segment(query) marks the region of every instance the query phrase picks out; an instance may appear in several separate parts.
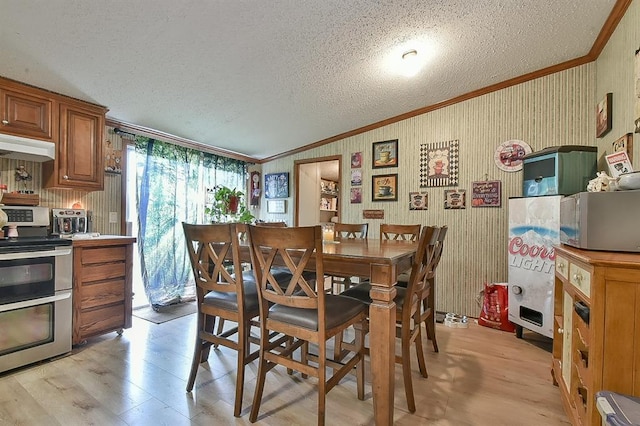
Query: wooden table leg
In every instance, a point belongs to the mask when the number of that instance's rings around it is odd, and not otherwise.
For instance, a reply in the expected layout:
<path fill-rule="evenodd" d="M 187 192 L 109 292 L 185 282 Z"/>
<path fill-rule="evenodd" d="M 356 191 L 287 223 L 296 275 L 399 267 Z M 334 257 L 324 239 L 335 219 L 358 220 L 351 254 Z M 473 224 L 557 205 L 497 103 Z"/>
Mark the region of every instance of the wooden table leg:
<path fill-rule="evenodd" d="M 371 265 L 371 289 L 370 294 L 373 301 L 369 308 L 370 328 L 370 360 L 372 372 L 373 388 L 373 397 L 375 425 L 393 425 L 394 400 L 395 336 L 396 305 L 393 301 L 397 292 L 394 286 L 395 275 L 395 265 Z"/>

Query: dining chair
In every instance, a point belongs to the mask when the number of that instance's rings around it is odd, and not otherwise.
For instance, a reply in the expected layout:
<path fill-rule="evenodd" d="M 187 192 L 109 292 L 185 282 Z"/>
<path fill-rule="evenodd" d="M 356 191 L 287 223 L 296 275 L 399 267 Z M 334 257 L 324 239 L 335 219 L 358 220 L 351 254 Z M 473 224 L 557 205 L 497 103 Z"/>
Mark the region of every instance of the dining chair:
<path fill-rule="evenodd" d="M 439 352 L 435 332 L 435 296 L 436 292 L 435 279 L 436 270 L 442 255 L 444 240 L 448 230 L 448 226 L 443 226 L 439 228 L 437 239 L 437 243 L 434 250 L 434 254 L 429 265 L 422 297 L 422 306 L 421 321 L 425 323 L 427 339 L 431 341 L 433 346 L 434 352 Z M 407 287 L 409 279 L 405 274 L 400 274 L 397 284 L 398 287 Z"/>
<path fill-rule="evenodd" d="M 334 223 L 334 240 L 336 241 L 352 239 L 367 239 L 368 231 L 368 223 L 355 224 L 339 223 Z M 330 290 L 331 294 L 334 294 L 336 287 L 341 286 L 343 291 L 350 288 L 353 282 L 353 276 L 339 276 L 333 275 L 331 278 L 331 285 Z"/>
<path fill-rule="evenodd" d="M 394 224 L 384 224 L 380 224 L 380 240 L 398 240 L 417 241 L 420 235 L 421 224 L 410 225 Z M 398 281 L 408 281 L 410 270 L 402 271 L 401 275 L 398 277 Z"/>
<path fill-rule="evenodd" d="M 385 240 L 400 240 L 417 241 L 420 235 L 421 226 L 420 224 L 412 225 L 386 224 L 382 223 L 384 224 L 380 224 L 380 239 Z"/>
<path fill-rule="evenodd" d="M 198 225 L 183 223 L 183 229 L 187 244 L 187 249 L 196 284 L 197 302 L 197 332 L 191 369 L 186 389 L 190 393 L 194 386 L 199 364 L 207 361 L 211 345 L 221 345 L 237 351 L 236 386 L 234 416 L 240 416 L 243 396 L 245 366 L 259 357 L 259 349 L 251 353 L 249 339 L 253 318 L 258 317 L 259 312 L 258 291 L 252 271 L 242 271 L 239 252 L 238 230 L 235 224 L 216 224 Z M 235 322 L 237 326 L 223 333 L 212 333 L 217 319 Z M 227 262 L 230 257 L 232 265 Z"/>
<path fill-rule="evenodd" d="M 272 274 L 279 283 L 285 282 L 289 280 L 291 275 L 286 268 L 275 266 L 272 270 Z M 237 223 L 236 228 L 240 241 L 246 241 L 248 230 L 248 224 L 242 223 Z M 259 226 L 281 228 L 287 226 L 286 222 L 282 221 L 280 222 L 257 222 L 256 225 Z M 217 326 L 216 335 L 221 336 L 225 336 L 224 327 L 225 329 L 225 322 L 224 318 L 220 318 Z M 315 275 L 313 273 L 305 271 L 305 277 L 310 280 L 315 279 Z M 251 268 L 251 264 L 246 264 L 242 263 L 242 270 L 245 271 Z M 228 266 L 234 262 L 227 260 L 225 264 Z M 214 348 L 218 348 L 218 344 L 214 344 Z"/>
<path fill-rule="evenodd" d="M 419 370 L 423 377 L 428 377 L 421 336 L 421 307 L 422 295 L 430 263 L 436 249 L 439 227 L 425 226 L 421 231 L 418 241 L 418 248 L 413 261 L 407 288 L 397 287 L 395 300 L 396 306 L 396 337 L 401 339 L 401 355 L 395 355 L 395 362 L 402 365 L 405 393 L 409 411 L 413 413 L 416 409 L 412 383 L 410 346 L 414 345 L 416 353 Z M 367 282 L 353 287 L 340 295 L 352 297 L 369 305 L 373 302 L 370 296 L 371 284 Z M 334 358 L 340 359 L 344 348 L 350 349 L 351 344 L 342 342 L 342 336 L 338 336 L 335 343 Z"/>
<path fill-rule="evenodd" d="M 421 316 L 421 322 L 425 323 L 426 332 L 428 340 L 431 340 L 433 346 L 434 352 L 439 352 L 436 337 L 435 316 L 436 312 L 435 308 L 436 288 L 436 270 L 441 259 L 444 245 L 444 242 L 448 229 L 446 225 L 440 228 L 437 239 L 437 244 L 426 276 L 425 285 L 423 292 L 423 306 Z"/>
<path fill-rule="evenodd" d="M 364 347 L 363 330 L 366 320 L 366 305 L 353 298 L 326 294 L 321 287 L 317 290 L 316 285 L 304 278 L 303 270 L 313 268 L 317 276 L 324 276 L 321 226 L 277 228 L 249 226 L 251 256 L 258 286 L 260 321 L 260 360 L 250 421 L 255 422 L 258 418 L 267 372 L 278 365 L 301 372 L 303 377 L 312 376 L 318 378 L 318 425 L 325 424 L 325 408 L 326 394 L 347 374 L 356 369 L 358 399 L 364 399 Z M 355 330 L 355 343 L 351 352 L 339 363 L 327 358 L 327 340 L 352 326 Z M 275 263 L 286 265 L 292 275 L 288 285 L 280 287 L 271 272 Z M 282 348 L 281 341 L 273 337 L 275 332 L 289 338 L 286 348 Z M 309 343 L 317 347 L 317 354 L 309 354 Z M 299 359 L 294 359 L 293 355 L 297 348 L 301 349 Z M 327 377 L 327 366 L 332 370 L 331 377 Z"/>

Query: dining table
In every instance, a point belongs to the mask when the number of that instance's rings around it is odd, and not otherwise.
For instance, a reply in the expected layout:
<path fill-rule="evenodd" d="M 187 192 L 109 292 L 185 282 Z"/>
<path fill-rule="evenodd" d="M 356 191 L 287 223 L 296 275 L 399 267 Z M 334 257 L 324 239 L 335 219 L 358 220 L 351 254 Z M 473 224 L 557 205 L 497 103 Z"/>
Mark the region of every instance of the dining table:
<path fill-rule="evenodd" d="M 393 425 L 394 404 L 396 317 L 396 307 L 394 300 L 396 293 L 395 285 L 399 274 L 410 268 L 419 243 L 402 240 L 350 239 L 323 242 L 323 266 L 325 275 L 353 276 L 369 278 L 371 285 L 370 295 L 372 302 L 369 308 L 370 358 L 375 425 Z M 250 261 L 248 246 L 240 250 L 242 261 Z"/>

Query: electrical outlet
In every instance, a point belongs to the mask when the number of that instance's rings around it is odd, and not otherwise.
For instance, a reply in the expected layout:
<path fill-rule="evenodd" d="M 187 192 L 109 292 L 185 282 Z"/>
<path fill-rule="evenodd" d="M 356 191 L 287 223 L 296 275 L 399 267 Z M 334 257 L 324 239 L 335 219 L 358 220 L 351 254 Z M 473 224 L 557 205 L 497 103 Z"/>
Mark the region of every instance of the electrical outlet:
<path fill-rule="evenodd" d="M 109 222 L 110 224 L 114 224 L 118 223 L 118 213 L 116 212 L 109 212 Z"/>

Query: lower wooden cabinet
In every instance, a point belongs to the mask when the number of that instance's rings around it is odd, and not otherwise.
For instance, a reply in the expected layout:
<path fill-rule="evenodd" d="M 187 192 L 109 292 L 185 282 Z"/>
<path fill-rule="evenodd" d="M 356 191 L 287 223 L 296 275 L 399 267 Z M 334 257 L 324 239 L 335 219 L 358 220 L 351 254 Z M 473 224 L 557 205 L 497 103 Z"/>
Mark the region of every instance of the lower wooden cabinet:
<path fill-rule="evenodd" d="M 562 245 L 556 248 L 553 359 L 552 365 L 554 380 L 560 388 L 564 408 L 573 425 L 601 426 L 601 417 L 596 407 L 595 394 L 602 389 L 640 397 L 640 254 L 581 250 Z"/>
<path fill-rule="evenodd" d="M 136 238 L 126 237 L 103 237 L 87 240 L 75 240 L 73 244 L 74 265 L 73 270 L 73 344 L 83 343 L 88 337 L 95 336 L 114 331 L 121 333 L 123 329 L 130 328 L 132 323 L 132 270 L 133 244 Z"/>

